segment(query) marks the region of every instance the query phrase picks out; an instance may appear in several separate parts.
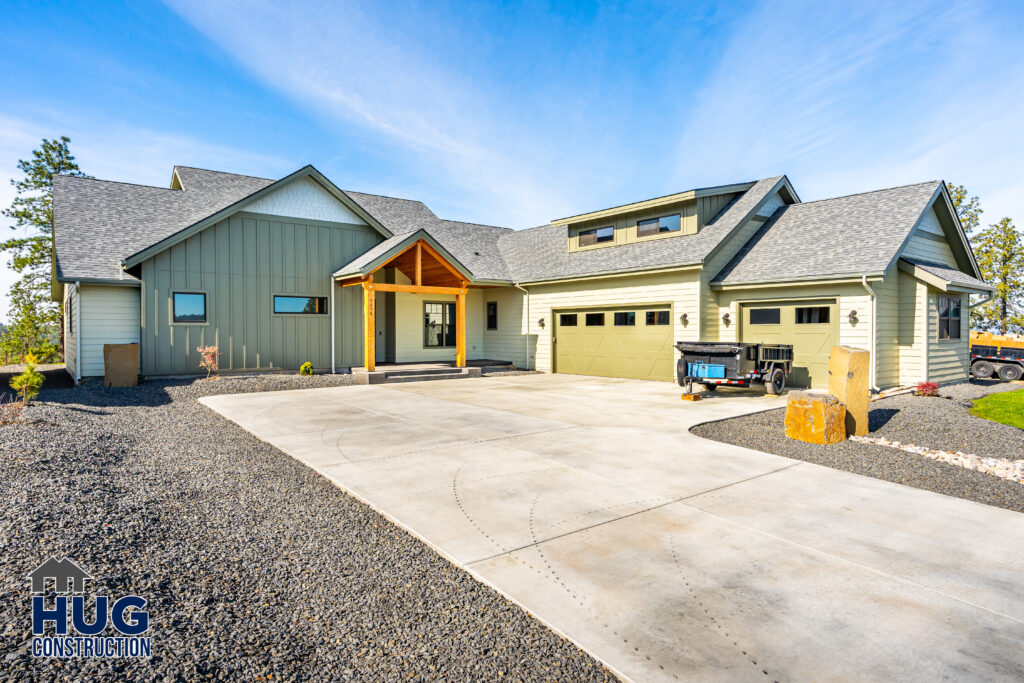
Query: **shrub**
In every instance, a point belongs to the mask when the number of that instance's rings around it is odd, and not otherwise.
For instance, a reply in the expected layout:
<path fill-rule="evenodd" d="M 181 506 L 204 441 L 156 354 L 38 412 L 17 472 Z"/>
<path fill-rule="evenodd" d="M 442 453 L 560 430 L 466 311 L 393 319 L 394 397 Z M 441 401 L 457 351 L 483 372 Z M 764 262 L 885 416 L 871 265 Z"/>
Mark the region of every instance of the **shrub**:
<path fill-rule="evenodd" d="M 6 425 L 11 424 L 17 421 L 23 408 L 23 402 L 15 400 L 13 396 L 7 401 L 5 396 L 0 398 L 0 425 Z"/>
<path fill-rule="evenodd" d="M 37 396 L 44 381 L 44 376 L 36 370 L 37 359 L 34 354 L 28 353 L 25 357 L 26 368 L 22 373 L 12 378 L 9 383 L 11 387 L 21 394 L 21 401 L 23 406 L 28 406 L 31 400 Z"/>
<path fill-rule="evenodd" d="M 216 372 L 219 367 L 218 358 L 220 354 L 217 346 L 198 346 L 197 350 L 201 357 L 199 368 L 207 370 L 207 378 L 209 378 L 212 372 Z"/>
<path fill-rule="evenodd" d="M 311 376 L 315 374 L 315 370 L 311 362 L 306 362 L 300 366 L 299 371 L 299 375 Z"/>
<path fill-rule="evenodd" d="M 939 396 L 939 385 L 934 382 L 921 382 L 916 387 L 914 394 L 918 396 L 922 396 L 935 397 Z"/>

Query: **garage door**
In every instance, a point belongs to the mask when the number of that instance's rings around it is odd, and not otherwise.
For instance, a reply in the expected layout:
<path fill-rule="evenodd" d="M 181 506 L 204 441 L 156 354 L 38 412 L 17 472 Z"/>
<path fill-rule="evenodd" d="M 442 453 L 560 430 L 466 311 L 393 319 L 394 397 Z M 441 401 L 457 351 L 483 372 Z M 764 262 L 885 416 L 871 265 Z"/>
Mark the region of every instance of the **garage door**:
<path fill-rule="evenodd" d="M 571 374 L 658 380 L 673 380 L 673 330 L 670 307 L 648 307 L 568 310 L 556 312 L 553 342 L 555 350 L 555 372 Z"/>
<path fill-rule="evenodd" d="M 792 344 L 794 348 L 794 359 L 793 370 L 788 380 L 789 385 L 818 388 L 828 388 L 828 360 L 831 347 L 838 343 L 838 306 L 834 298 L 811 301 L 793 301 L 761 302 L 742 305 L 740 338 L 742 342 Z"/>

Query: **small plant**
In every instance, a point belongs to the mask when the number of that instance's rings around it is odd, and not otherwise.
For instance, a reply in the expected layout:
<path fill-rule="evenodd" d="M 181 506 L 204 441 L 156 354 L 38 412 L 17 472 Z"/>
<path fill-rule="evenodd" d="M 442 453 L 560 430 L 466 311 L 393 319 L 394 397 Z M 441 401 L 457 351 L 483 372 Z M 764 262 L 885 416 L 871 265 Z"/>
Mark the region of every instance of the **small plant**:
<path fill-rule="evenodd" d="M 919 396 L 935 397 L 939 396 L 939 387 L 938 383 L 932 382 L 921 382 L 915 387 L 914 395 Z"/>
<path fill-rule="evenodd" d="M 17 421 L 23 408 L 22 401 L 15 400 L 12 395 L 9 399 L 5 396 L 0 397 L 0 425 L 8 425 Z"/>
<path fill-rule="evenodd" d="M 209 379 L 212 373 L 217 371 L 219 366 L 218 359 L 220 355 L 217 346 L 198 346 L 197 350 L 201 357 L 199 368 L 207 370 L 207 379 Z"/>
<path fill-rule="evenodd" d="M 314 366 L 310 362 L 306 362 L 300 366 L 299 370 L 299 374 L 306 376 L 311 376 L 315 374 Z"/>
<path fill-rule="evenodd" d="M 12 388 L 21 394 L 21 402 L 23 407 L 28 406 L 31 400 L 37 396 L 44 381 L 44 376 L 40 373 L 36 371 L 37 359 L 31 352 L 25 355 L 25 370 L 20 374 L 12 378 L 9 383 Z"/>

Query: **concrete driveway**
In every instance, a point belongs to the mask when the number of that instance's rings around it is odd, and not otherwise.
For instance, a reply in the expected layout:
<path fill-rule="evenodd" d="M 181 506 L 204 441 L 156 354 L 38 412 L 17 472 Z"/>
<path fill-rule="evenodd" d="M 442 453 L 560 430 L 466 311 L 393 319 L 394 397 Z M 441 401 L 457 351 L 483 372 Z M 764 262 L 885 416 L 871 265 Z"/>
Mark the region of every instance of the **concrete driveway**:
<path fill-rule="evenodd" d="M 531 375 L 394 385 L 349 387 L 203 398 L 206 405 L 335 481 L 604 661 L 621 676 L 637 680 L 860 680 L 1011 679 L 1024 669 L 1024 515 L 785 458 L 703 440 L 687 432 L 693 424 L 782 405 L 778 399 L 722 394 L 698 403 L 683 403 L 672 384 L 552 375 Z"/>

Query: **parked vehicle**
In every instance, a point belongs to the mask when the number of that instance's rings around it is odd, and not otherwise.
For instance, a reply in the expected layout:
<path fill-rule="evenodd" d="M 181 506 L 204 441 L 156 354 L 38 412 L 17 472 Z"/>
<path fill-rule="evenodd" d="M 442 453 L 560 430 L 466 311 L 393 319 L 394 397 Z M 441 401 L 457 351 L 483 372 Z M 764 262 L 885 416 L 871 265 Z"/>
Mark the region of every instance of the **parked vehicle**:
<path fill-rule="evenodd" d="M 675 346 L 682 353 L 677 363 L 677 379 L 680 386 L 691 392 L 694 384 L 699 384 L 707 391 L 714 391 L 720 385 L 748 387 L 755 382 L 764 383 L 768 394 L 779 395 L 785 387 L 787 377 L 792 368 L 793 356 L 793 345 L 749 343 L 715 342 L 678 342 Z"/>
<path fill-rule="evenodd" d="M 995 377 L 1004 381 L 1014 381 L 1024 377 L 1024 337 L 1012 335 L 999 335 L 970 331 L 970 350 L 971 372 L 975 377 L 985 379 Z"/>

